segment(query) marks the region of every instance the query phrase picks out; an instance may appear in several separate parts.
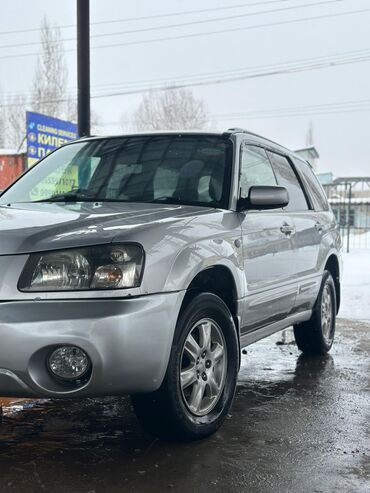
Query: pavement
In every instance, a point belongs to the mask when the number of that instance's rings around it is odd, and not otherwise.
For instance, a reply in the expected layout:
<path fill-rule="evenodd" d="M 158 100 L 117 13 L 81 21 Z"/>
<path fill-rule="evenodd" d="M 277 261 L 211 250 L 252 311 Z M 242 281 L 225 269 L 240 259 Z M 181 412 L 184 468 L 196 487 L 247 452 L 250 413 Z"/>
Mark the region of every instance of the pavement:
<path fill-rule="evenodd" d="M 370 493 L 370 323 L 339 319 L 336 340 L 330 355 L 311 359 L 301 355 L 293 343 L 290 330 L 250 346 L 243 359 L 235 401 L 227 421 L 218 433 L 204 441 L 185 444 L 163 443 L 144 433 L 132 412 L 128 398 L 111 398 L 70 401 L 13 401 L 2 399 L 3 415 L 0 431 L 0 492 L 30 493 L 43 491 L 76 493 L 125 492 L 169 492 L 328 493 Z"/>

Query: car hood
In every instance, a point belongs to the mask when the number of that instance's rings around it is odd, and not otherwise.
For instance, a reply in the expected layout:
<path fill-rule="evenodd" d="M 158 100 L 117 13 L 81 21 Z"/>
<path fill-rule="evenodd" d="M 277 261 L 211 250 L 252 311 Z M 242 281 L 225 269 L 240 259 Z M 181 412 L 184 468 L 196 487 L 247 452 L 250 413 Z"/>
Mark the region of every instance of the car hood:
<path fill-rule="evenodd" d="M 120 241 L 125 239 L 125 231 L 130 238 L 136 230 L 148 229 L 159 223 L 189 222 L 193 217 L 207 213 L 211 210 L 204 207 L 139 203 L 29 203 L 6 206 L 0 206 L 0 255 L 22 254 L 56 249 L 108 243 L 114 240 Z"/>

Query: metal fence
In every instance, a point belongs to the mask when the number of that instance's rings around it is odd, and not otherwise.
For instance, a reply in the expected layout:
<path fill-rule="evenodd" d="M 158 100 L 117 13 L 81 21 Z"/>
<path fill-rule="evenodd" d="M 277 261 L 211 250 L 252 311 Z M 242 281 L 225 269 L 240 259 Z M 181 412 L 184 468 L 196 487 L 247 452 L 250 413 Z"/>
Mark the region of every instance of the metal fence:
<path fill-rule="evenodd" d="M 328 198 L 339 225 L 344 247 L 348 253 L 352 249 L 370 249 L 370 177 L 347 177 L 345 178 L 337 178 L 332 183 L 324 185 Z"/>

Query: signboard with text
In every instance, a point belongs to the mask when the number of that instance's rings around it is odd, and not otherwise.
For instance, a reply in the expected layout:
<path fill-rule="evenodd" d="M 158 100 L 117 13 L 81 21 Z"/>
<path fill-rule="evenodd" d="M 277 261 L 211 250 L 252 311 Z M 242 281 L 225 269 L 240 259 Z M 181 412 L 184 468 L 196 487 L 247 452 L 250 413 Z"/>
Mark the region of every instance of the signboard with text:
<path fill-rule="evenodd" d="M 32 112 L 26 112 L 27 138 L 27 166 L 30 167 L 53 150 L 68 142 L 78 138 L 77 131 L 77 125 L 71 122 Z"/>

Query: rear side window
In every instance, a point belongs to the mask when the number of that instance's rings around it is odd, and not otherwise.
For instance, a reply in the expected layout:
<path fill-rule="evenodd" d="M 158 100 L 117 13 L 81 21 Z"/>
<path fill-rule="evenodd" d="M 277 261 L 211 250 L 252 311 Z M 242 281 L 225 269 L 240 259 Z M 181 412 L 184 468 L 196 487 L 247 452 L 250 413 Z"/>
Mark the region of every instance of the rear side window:
<path fill-rule="evenodd" d="M 288 189 L 289 197 L 289 203 L 285 209 L 289 211 L 299 211 L 308 210 L 308 204 L 304 193 L 296 175 L 288 159 L 278 154 L 269 151 L 269 154 L 278 184 Z"/>
<path fill-rule="evenodd" d="M 323 188 L 318 180 L 309 164 L 305 162 L 298 159 L 294 159 L 295 166 L 303 176 L 305 182 L 314 206 L 316 210 L 329 210 L 329 206 L 326 194 Z"/>
<path fill-rule="evenodd" d="M 256 146 L 243 144 L 241 152 L 241 175 L 240 180 L 241 198 L 248 198 L 249 190 L 252 186 L 258 186 L 277 185 L 276 179 L 272 167 L 265 150 Z"/>

